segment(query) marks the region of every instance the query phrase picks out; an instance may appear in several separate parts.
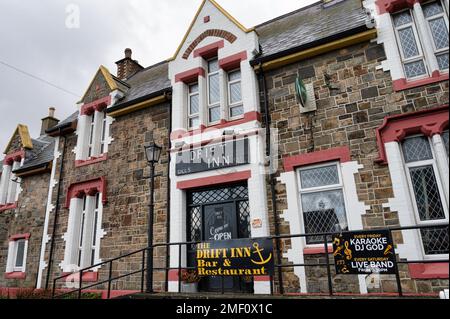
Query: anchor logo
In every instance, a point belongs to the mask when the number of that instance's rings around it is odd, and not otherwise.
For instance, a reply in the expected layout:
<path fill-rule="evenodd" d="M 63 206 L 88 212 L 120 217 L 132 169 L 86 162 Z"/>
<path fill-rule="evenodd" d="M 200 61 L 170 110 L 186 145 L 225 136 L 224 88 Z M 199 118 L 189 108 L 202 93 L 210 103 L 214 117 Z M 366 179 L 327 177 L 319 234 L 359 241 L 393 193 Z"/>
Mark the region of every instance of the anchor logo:
<path fill-rule="evenodd" d="M 253 242 L 253 246 L 255 249 L 254 254 L 258 254 L 259 260 L 260 261 L 256 261 L 252 259 L 251 258 L 252 263 L 253 263 L 257 265 L 263 265 L 267 263 L 271 260 L 272 256 L 272 253 L 270 253 L 268 258 L 266 259 L 263 257 L 261 252 L 265 250 L 264 249 L 260 249 L 259 246 L 259 244 L 255 242 L 254 244 Z"/>

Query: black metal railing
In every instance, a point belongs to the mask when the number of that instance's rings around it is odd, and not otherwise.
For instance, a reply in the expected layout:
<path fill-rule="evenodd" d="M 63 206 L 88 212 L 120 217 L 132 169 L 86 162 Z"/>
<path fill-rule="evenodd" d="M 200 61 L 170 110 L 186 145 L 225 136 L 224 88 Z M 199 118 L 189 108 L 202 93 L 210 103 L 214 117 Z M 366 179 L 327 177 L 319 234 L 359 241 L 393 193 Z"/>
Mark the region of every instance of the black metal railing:
<path fill-rule="evenodd" d="M 183 247 L 185 247 L 187 257 L 188 245 L 195 245 L 202 242 L 195 241 L 190 242 L 161 243 L 122 255 L 82 269 L 75 273 L 66 274 L 53 279 L 52 298 L 61 298 L 70 295 L 77 294 L 77 298 L 82 298 L 82 292 L 107 283 L 106 296 L 109 300 L 111 296 L 111 288 L 113 282 L 123 278 L 138 274 L 140 274 L 140 291 L 145 292 L 144 286 L 146 267 L 146 254 L 153 253 L 155 248 L 164 247 L 169 250 L 172 246 L 178 246 L 178 265 L 175 267 L 159 267 L 149 266 L 155 271 L 165 271 L 166 274 L 172 270 L 177 272 L 178 276 L 178 292 L 182 291 L 181 287 L 182 283 L 182 272 L 186 270 L 193 270 L 198 268 L 182 266 Z M 281 264 L 275 264 L 275 267 L 278 272 L 280 280 L 278 282 L 280 292 L 284 295 L 283 268 L 304 267 L 326 267 L 328 288 L 328 295 L 333 296 L 334 294 L 333 277 L 331 272 L 332 268 L 335 264 L 330 259 L 329 245 L 330 244 L 328 237 L 334 233 L 329 232 L 328 233 L 300 234 L 263 237 L 278 241 L 299 238 L 305 238 L 311 236 L 323 238 L 323 243 L 325 258 L 325 262 L 295 264 L 291 263 Z M 128 257 L 135 256 L 139 256 L 141 253 L 141 267 L 137 270 L 113 277 L 113 263 Z M 434 263 L 449 263 L 447 245 L 447 259 L 429 260 L 398 260 L 395 266 L 395 273 L 398 295 L 403 296 L 400 274 L 397 264 Z M 108 277 L 107 279 L 83 286 L 83 274 L 108 264 Z M 448 233 L 449 224 L 446 223 L 431 225 L 422 225 L 403 227 L 379 228 L 371 230 L 387 230 L 393 239 L 392 232 L 401 231 L 446 228 Z M 63 287 L 58 289 L 56 284 L 62 279 L 70 277 L 78 276 L 78 288 L 68 291 L 68 289 Z M 274 279 L 271 275 L 270 282 L 270 289 L 272 296 L 274 293 Z M 343 231 L 342 234 L 348 233 L 354 231 Z M 276 254 L 282 254 L 282 251 L 277 251 Z M 223 283 L 221 293 L 224 294 Z M 58 290 L 63 292 L 57 294 Z"/>

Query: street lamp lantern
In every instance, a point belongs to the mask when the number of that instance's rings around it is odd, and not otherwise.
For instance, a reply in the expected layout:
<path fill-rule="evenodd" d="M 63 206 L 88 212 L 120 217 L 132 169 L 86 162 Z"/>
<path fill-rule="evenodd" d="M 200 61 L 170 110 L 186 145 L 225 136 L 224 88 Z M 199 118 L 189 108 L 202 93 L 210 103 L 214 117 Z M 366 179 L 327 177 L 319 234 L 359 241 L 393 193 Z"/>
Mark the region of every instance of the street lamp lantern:
<path fill-rule="evenodd" d="M 146 156 L 148 163 L 150 167 L 150 192 L 149 205 L 148 228 L 148 238 L 147 259 L 147 276 L 146 293 L 153 293 L 153 254 L 154 250 L 153 243 L 154 209 L 154 188 L 155 170 L 155 166 L 159 161 L 160 156 L 162 148 L 153 142 L 148 145 L 149 146 L 144 146 Z"/>
<path fill-rule="evenodd" d="M 146 146 L 144 146 L 144 147 L 147 160 L 149 164 L 154 164 L 158 162 L 159 160 L 162 148 L 162 147 L 153 142 Z"/>

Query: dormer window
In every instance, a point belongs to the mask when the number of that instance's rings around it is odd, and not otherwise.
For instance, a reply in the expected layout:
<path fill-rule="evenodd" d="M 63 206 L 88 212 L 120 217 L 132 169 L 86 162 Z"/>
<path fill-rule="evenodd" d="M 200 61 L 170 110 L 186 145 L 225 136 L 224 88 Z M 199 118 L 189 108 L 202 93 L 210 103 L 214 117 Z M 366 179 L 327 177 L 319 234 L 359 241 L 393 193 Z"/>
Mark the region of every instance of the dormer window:
<path fill-rule="evenodd" d="M 22 163 L 22 158 L 19 154 L 18 156 L 10 156 L 5 159 L 3 165 L 2 169 L 2 173 L 0 176 L 0 206 L 4 205 L 9 206 L 17 202 L 18 198 L 18 190 L 20 183 L 20 179 L 13 172 L 21 167 Z"/>
<path fill-rule="evenodd" d="M 209 123 L 215 123 L 219 121 L 221 117 L 220 106 L 220 90 L 219 67 L 218 58 L 214 58 L 208 61 L 208 63 L 207 88 L 208 86 L 208 113 Z"/>
<path fill-rule="evenodd" d="M 240 116 L 244 113 L 242 100 L 241 77 L 241 73 L 240 69 L 237 69 L 228 73 L 228 93 L 229 115 L 230 118 L 235 118 Z"/>

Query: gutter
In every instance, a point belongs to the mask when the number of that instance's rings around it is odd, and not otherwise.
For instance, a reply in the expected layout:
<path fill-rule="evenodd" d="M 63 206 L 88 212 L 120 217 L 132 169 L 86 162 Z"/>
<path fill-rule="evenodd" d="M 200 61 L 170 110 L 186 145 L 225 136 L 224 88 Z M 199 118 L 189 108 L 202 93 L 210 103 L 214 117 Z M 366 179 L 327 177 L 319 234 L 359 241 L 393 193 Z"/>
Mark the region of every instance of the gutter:
<path fill-rule="evenodd" d="M 301 53 L 308 50 L 305 54 L 308 57 L 320 54 L 328 48 L 328 51 L 338 48 L 340 43 L 344 44 L 344 46 L 348 46 L 347 42 L 352 42 L 356 43 L 364 41 L 371 37 L 374 38 L 376 35 L 376 29 L 372 29 L 364 25 L 343 32 L 337 33 L 328 37 L 322 38 L 315 41 L 304 44 L 266 56 L 257 57 L 250 61 L 250 65 L 258 70 L 261 66 L 267 68 L 268 62 L 277 62 L 277 60 L 288 60 L 286 57 Z M 355 35 L 361 35 L 361 39 L 360 39 Z M 295 55 L 291 58 L 294 59 Z"/>
<path fill-rule="evenodd" d="M 43 163 L 28 167 L 19 169 L 12 172 L 18 177 L 24 177 L 46 172 L 52 169 L 52 161 L 49 162 Z"/>

